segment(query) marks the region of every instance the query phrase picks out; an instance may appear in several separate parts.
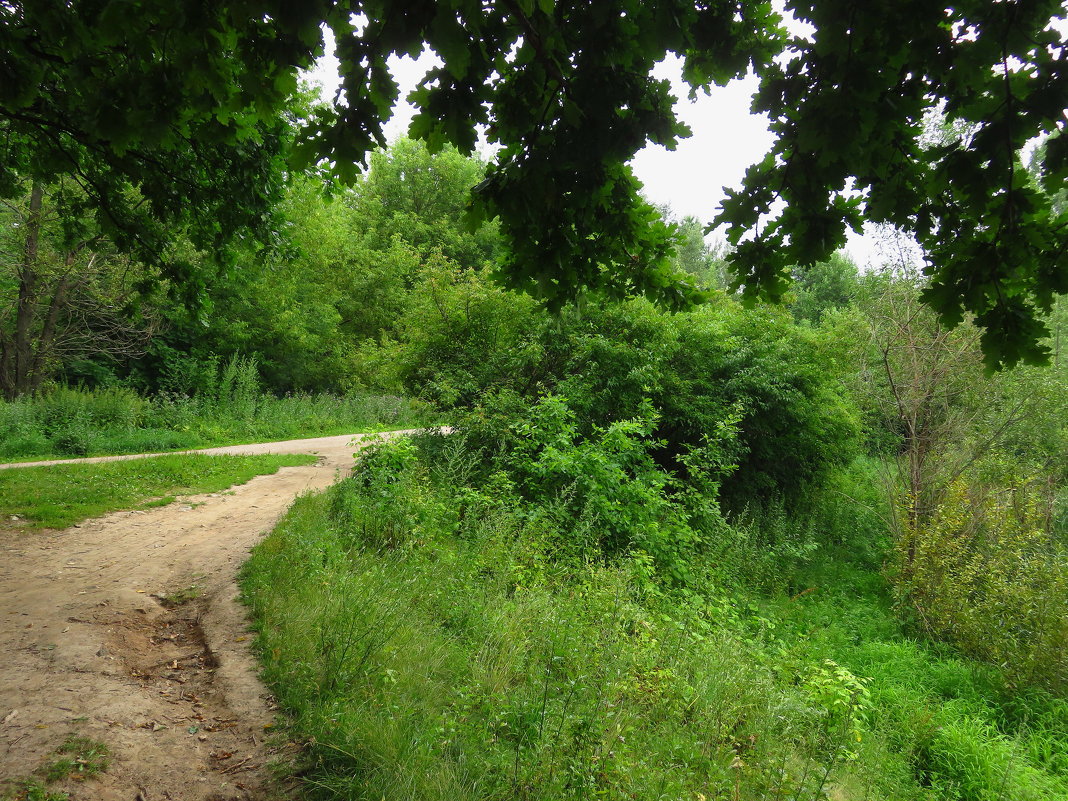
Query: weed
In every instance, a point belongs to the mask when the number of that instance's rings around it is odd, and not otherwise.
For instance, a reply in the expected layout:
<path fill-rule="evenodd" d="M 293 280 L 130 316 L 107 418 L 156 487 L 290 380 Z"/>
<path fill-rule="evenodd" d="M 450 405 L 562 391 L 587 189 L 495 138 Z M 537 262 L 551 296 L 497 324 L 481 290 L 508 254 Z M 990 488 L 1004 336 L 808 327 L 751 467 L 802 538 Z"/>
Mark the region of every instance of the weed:
<path fill-rule="evenodd" d="M 158 596 L 158 599 L 163 606 L 168 607 L 177 607 L 191 602 L 201 597 L 203 590 L 198 584 L 194 583 L 188 586 L 169 593 Z"/>
<path fill-rule="evenodd" d="M 70 797 L 68 793 L 61 791 L 51 791 L 41 782 L 34 779 L 17 781 L 13 790 L 6 793 L 2 796 L 3 801 L 69 801 Z"/>
<path fill-rule="evenodd" d="M 83 780 L 97 775 L 107 769 L 110 761 L 109 748 L 103 743 L 84 736 L 71 735 L 55 752 L 61 756 L 45 768 L 44 773 L 47 782 L 56 782 L 70 777 L 76 780 Z"/>

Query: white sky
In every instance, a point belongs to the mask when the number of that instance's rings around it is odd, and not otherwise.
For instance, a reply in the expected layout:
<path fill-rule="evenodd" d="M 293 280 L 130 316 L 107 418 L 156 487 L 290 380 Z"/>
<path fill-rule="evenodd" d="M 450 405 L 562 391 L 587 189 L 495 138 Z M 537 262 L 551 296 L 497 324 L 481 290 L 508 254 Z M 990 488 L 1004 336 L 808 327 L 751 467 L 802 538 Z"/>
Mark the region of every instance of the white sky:
<path fill-rule="evenodd" d="M 723 187 L 738 187 L 749 165 L 761 159 L 771 146 L 772 136 L 768 130 L 766 117 L 750 114 L 751 98 L 757 83 L 753 75 L 722 88 L 714 87 L 710 95 L 699 94 L 692 103 L 688 98 L 688 86 L 681 80 L 681 61 L 675 56 L 657 66 L 656 77 L 669 79 L 677 99 L 676 113 L 693 131 L 692 137 L 681 141 L 675 152 L 651 144 L 638 153 L 631 164 L 645 187 L 645 195 L 651 202 L 670 205 L 677 217 L 694 216 L 706 224 L 715 216 L 724 197 Z M 403 100 L 436 61 L 434 53 L 426 51 L 419 59 L 393 58 L 389 63 L 401 88 L 401 102 L 386 127 L 387 140 L 392 141 L 406 133 L 415 109 Z M 308 77 L 323 87 L 324 99 L 331 100 L 338 84 L 336 59 L 332 55 L 323 58 Z M 847 250 L 861 268 L 878 259 L 875 241 L 871 236 L 861 237 L 851 233 Z M 332 53 L 332 42 L 328 40 L 326 49 Z"/>

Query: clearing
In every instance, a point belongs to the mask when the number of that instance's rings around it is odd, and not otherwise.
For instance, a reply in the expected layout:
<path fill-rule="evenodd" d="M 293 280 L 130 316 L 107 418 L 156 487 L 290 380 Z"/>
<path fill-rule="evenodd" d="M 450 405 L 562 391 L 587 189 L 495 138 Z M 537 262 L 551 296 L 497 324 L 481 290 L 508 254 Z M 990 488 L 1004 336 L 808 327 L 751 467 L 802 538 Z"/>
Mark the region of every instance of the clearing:
<path fill-rule="evenodd" d="M 285 796 L 288 789 L 273 781 L 267 763 L 285 757 L 286 744 L 272 741 L 273 706 L 259 678 L 245 611 L 237 599 L 236 573 L 251 548 L 267 532 L 299 493 L 324 489 L 352 465 L 354 450 L 378 435 L 344 436 L 209 449 L 210 453 L 317 453 L 317 465 L 285 468 L 224 492 L 189 497 L 161 508 L 113 513 L 57 532 L 0 527 L 0 713 L 0 795 L 9 788 L 4 780 L 29 779 L 39 768 L 56 759 L 55 752 L 71 734 L 102 742 L 111 750 L 110 768 L 86 782 L 67 781 L 48 788 L 69 791 L 74 799 L 141 801 L 231 801 Z"/>

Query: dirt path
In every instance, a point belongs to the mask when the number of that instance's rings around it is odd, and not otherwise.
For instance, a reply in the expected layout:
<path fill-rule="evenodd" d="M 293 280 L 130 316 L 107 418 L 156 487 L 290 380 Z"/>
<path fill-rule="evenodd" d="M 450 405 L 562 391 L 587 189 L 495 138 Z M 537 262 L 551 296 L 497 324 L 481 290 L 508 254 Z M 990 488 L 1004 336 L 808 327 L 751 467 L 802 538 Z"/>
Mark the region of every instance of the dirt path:
<path fill-rule="evenodd" d="M 284 755 L 285 745 L 271 742 L 272 703 L 259 680 L 244 608 L 238 603 L 235 574 L 250 550 L 299 493 L 324 488 L 352 464 L 352 436 L 213 449 L 225 453 L 314 452 L 321 456 L 316 466 L 284 468 L 272 476 L 261 476 L 229 492 L 195 496 L 149 511 L 119 512 L 61 531 L 0 531 L 0 780 L 26 777 L 48 760 L 71 733 L 106 743 L 112 753 L 111 766 L 98 778 L 58 785 L 76 799 L 139 801 L 220 801 L 275 798 L 286 789 L 271 785 L 268 762 Z"/>

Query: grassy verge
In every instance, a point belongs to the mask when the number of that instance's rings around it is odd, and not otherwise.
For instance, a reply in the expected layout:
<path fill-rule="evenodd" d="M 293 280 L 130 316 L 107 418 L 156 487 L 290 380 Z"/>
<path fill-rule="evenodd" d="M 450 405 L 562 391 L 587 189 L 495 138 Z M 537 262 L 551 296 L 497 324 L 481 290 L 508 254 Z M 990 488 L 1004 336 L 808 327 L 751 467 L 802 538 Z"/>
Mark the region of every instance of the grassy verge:
<path fill-rule="evenodd" d="M 175 455 L 133 460 L 90 464 L 76 464 L 8 469 L 0 472 L 0 509 L 5 516 L 16 515 L 36 527 L 63 528 L 85 519 L 117 510 L 150 506 L 173 500 L 174 495 L 213 492 L 243 483 L 256 476 L 275 472 L 281 467 L 315 463 L 315 455 L 271 455 L 244 456 Z"/>
<path fill-rule="evenodd" d="M 878 573 L 827 554 L 794 576 L 801 591 L 788 596 L 717 584 L 714 568 L 687 589 L 657 582 L 650 559 L 639 551 L 611 560 L 573 559 L 559 547 L 568 522 L 511 496 L 503 485 L 476 489 L 434 484 L 433 475 L 411 467 L 415 481 L 386 470 L 347 480 L 321 496 L 303 498 L 254 552 L 241 581 L 258 626 L 265 675 L 287 718 L 288 735 L 307 743 L 299 770 L 310 798 L 381 799 L 642 799 L 840 801 L 985 801 L 1068 798 L 1068 708 L 1062 699 L 1006 686 L 993 670 L 910 639 L 894 619 Z M 383 492 L 395 492 L 389 504 L 377 503 Z"/>
<path fill-rule="evenodd" d="M 238 435 L 228 436 L 221 434 L 209 437 L 191 436 L 174 436 L 174 432 L 163 430 L 146 430 L 137 432 L 134 436 L 123 435 L 112 437 L 105 432 L 100 433 L 93 449 L 76 454 L 51 448 L 30 456 L 8 457 L 0 456 L 0 462 L 7 464 L 32 463 L 40 461 L 58 459 L 77 459 L 102 456 L 181 453 L 185 451 L 271 442 L 337 436 L 387 433 L 408 428 L 408 426 L 382 425 L 377 426 L 338 425 L 324 428 L 310 428 L 282 434 L 268 431 L 258 436 Z M 414 423 L 410 428 L 420 428 Z"/>
<path fill-rule="evenodd" d="M 253 391 L 193 397 L 165 393 L 145 399 L 126 389 L 94 390 L 58 389 L 47 395 L 0 403 L 0 462 L 32 461 L 46 458 L 172 451 L 298 438 L 375 432 L 418 427 L 434 421 L 426 407 L 395 396 L 294 395 L 281 398 Z"/>

